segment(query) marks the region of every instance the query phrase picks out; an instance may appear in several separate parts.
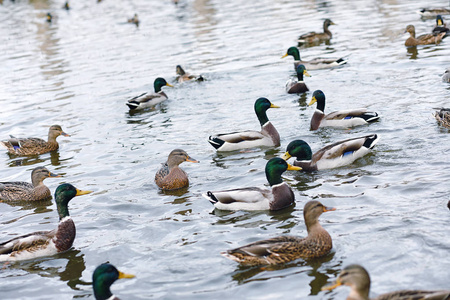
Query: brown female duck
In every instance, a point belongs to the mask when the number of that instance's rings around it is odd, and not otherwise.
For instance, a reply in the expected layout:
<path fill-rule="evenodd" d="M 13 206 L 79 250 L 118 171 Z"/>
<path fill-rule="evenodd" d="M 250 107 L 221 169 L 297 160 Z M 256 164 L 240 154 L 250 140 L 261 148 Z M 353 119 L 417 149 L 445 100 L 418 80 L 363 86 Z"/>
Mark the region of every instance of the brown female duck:
<path fill-rule="evenodd" d="M 234 249 L 220 253 L 226 257 L 245 265 L 281 264 L 292 261 L 299 258 L 308 259 L 321 257 L 329 253 L 332 248 L 332 240 L 329 234 L 320 224 L 318 220 L 319 216 L 324 212 L 336 210 L 333 208 L 326 207 L 318 201 L 310 201 L 305 204 L 303 213 L 308 235 L 306 238 L 302 238 L 291 236 L 282 236 L 256 242 Z"/>
<path fill-rule="evenodd" d="M 183 83 L 182 82 L 194 80 L 195 81 L 204 81 L 204 78 L 200 75 L 195 75 L 185 72 L 183 68 L 179 65 L 177 65 L 176 68 L 177 78 L 176 78 L 179 83 Z"/>
<path fill-rule="evenodd" d="M 322 290 L 332 290 L 339 286 L 346 285 L 350 287 L 350 293 L 346 300 L 369 300 L 370 282 L 370 277 L 367 271 L 362 266 L 355 264 L 343 268 L 336 281 L 333 285 L 323 287 Z M 402 290 L 389 293 L 383 294 L 373 299 L 376 300 L 418 300 L 422 299 L 437 300 L 445 300 L 450 299 L 450 290 L 435 291 L 419 290 Z"/>
<path fill-rule="evenodd" d="M 329 19 L 326 19 L 323 24 L 323 33 L 311 32 L 301 35 L 298 39 L 298 43 L 301 44 L 305 43 L 308 44 L 319 43 L 323 41 L 327 41 L 331 39 L 332 38 L 332 34 L 330 30 L 327 28 L 331 25 L 337 25 Z"/>
<path fill-rule="evenodd" d="M 59 144 L 57 143 L 56 138 L 61 135 L 68 137 L 69 135 L 63 131 L 60 125 L 54 125 L 49 128 L 48 138 L 47 142 L 42 139 L 38 138 L 16 138 L 13 136 L 8 140 L 0 142 L 0 144 L 7 148 L 7 149 L 10 154 L 23 156 L 30 155 L 37 155 L 45 153 L 59 149 Z"/>
<path fill-rule="evenodd" d="M 450 108 L 442 108 L 438 111 L 436 111 L 434 115 L 439 124 L 445 127 L 450 128 Z"/>
<path fill-rule="evenodd" d="M 442 39 L 445 35 L 446 34 L 445 32 L 437 34 L 438 35 L 431 34 L 427 34 L 421 35 L 416 38 L 415 32 L 415 28 L 413 25 L 409 25 L 406 27 L 405 34 L 407 31 L 410 35 L 410 36 L 405 42 L 405 46 L 409 47 L 413 46 L 422 45 L 435 44 L 439 44 Z"/>
<path fill-rule="evenodd" d="M 38 201 L 45 200 L 51 197 L 51 193 L 47 186 L 43 184 L 44 179 L 51 177 L 61 177 L 61 176 L 50 172 L 47 168 L 43 167 L 38 167 L 32 170 L 31 176 L 32 184 L 25 182 L 1 182 L 3 189 L 0 193 L 0 200 L 7 201 Z"/>
<path fill-rule="evenodd" d="M 188 175 L 178 166 L 184 161 L 196 163 L 200 162 L 192 158 L 183 150 L 179 149 L 175 149 L 169 154 L 167 162 L 163 164 L 161 168 L 157 172 L 155 176 L 155 181 L 159 188 L 163 190 L 174 190 L 186 187 L 189 185 Z"/>

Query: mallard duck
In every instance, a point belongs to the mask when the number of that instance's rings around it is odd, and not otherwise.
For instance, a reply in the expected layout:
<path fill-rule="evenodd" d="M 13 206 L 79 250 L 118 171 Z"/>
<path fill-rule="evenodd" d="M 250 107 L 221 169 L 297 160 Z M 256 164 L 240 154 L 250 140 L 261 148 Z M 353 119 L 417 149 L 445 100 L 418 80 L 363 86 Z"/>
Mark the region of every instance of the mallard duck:
<path fill-rule="evenodd" d="M 326 19 L 323 24 L 323 33 L 310 32 L 299 36 L 298 41 L 298 43 L 302 44 L 304 43 L 309 44 L 316 43 L 329 40 L 332 38 L 332 34 L 330 30 L 327 28 L 331 25 L 337 25 L 329 19 Z"/>
<path fill-rule="evenodd" d="M 311 147 L 303 140 L 293 140 L 287 147 L 286 153 L 281 157 L 285 160 L 287 160 L 293 156 L 297 158 L 293 165 L 302 167 L 302 170 L 309 172 L 326 169 L 336 168 L 350 164 L 370 152 L 378 141 L 378 136 L 375 134 L 344 140 L 329 145 L 321 149 L 312 155 Z"/>
<path fill-rule="evenodd" d="M 444 73 L 442 77 L 442 80 L 445 82 L 449 82 L 450 84 L 450 68 L 447 68 Z"/>
<path fill-rule="evenodd" d="M 306 238 L 302 238 L 291 236 L 281 236 L 265 240 L 255 242 L 244 246 L 221 253 L 222 255 L 243 265 L 255 265 L 278 264 L 289 262 L 299 258 L 308 259 L 317 258 L 328 254 L 332 248 L 332 240 L 330 235 L 319 223 L 318 218 L 323 212 L 334 211 L 335 208 L 326 207 L 318 201 L 310 201 L 305 204 L 303 213 L 308 235 Z"/>
<path fill-rule="evenodd" d="M 200 162 L 192 158 L 183 150 L 179 149 L 175 149 L 169 154 L 167 162 L 163 164 L 161 168 L 157 172 L 155 176 L 155 182 L 161 189 L 166 190 L 173 190 L 183 188 L 189 185 L 188 175 L 178 166 L 185 161 L 189 162 L 198 163 Z"/>
<path fill-rule="evenodd" d="M 427 18 L 432 18 L 436 16 L 437 15 L 446 15 L 450 14 L 450 8 L 440 7 L 442 8 L 423 8 L 419 11 L 418 12 L 422 17 Z"/>
<path fill-rule="evenodd" d="M 307 70 L 311 70 L 324 69 L 336 67 L 348 63 L 344 58 L 334 59 L 336 58 L 317 58 L 307 61 L 301 60 L 300 55 L 299 49 L 296 47 L 290 47 L 285 55 L 281 56 L 284 58 L 290 55 L 294 57 L 294 67 L 296 71 L 298 64 L 303 64 Z"/>
<path fill-rule="evenodd" d="M 261 131 L 246 131 L 221 134 L 209 137 L 208 142 L 218 151 L 231 151 L 263 146 L 275 147 L 280 145 L 280 137 L 276 129 L 268 119 L 266 112 L 269 108 L 279 108 L 279 106 L 274 105 L 266 98 L 260 98 L 255 101 L 254 109 L 261 126 Z"/>
<path fill-rule="evenodd" d="M 103 263 L 96 268 L 93 274 L 93 287 L 95 298 L 98 300 L 118 300 L 120 299 L 113 295 L 110 290 L 110 286 L 118 279 L 130 278 L 134 278 L 136 275 L 128 274 L 119 271 L 116 267 L 111 264 L 107 263 Z"/>
<path fill-rule="evenodd" d="M 445 36 L 446 32 L 435 35 L 433 34 L 427 34 L 421 35 L 416 38 L 415 35 L 415 28 L 413 25 L 409 25 L 406 27 L 405 34 L 407 31 L 410 35 L 410 36 L 405 42 L 405 46 L 409 47 L 412 46 L 422 45 L 435 44 L 439 44 L 442 39 Z"/>
<path fill-rule="evenodd" d="M 53 17 L 51 13 L 47 13 L 46 16 L 46 20 L 49 24 L 50 22 L 51 24 Z"/>
<path fill-rule="evenodd" d="M 311 102 L 308 105 L 310 106 L 317 102 L 317 107 L 312 117 L 310 127 L 311 130 L 316 130 L 320 127 L 340 127 L 347 128 L 367 124 L 375 121 L 379 119 L 378 113 L 374 112 L 367 112 L 367 108 L 362 108 L 349 110 L 339 111 L 333 112 L 326 115 L 324 114 L 325 104 L 325 97 L 324 93 L 320 90 L 316 90 L 313 94 Z"/>
<path fill-rule="evenodd" d="M 61 177 L 61 176 L 50 172 L 47 168 L 43 167 L 36 167 L 31 174 L 31 178 L 32 184 L 25 182 L 2 182 L 4 189 L 0 193 L 0 200 L 7 201 L 38 201 L 45 200 L 51 197 L 51 193 L 47 186 L 43 184 L 44 179 L 51 177 Z"/>
<path fill-rule="evenodd" d="M 243 188 L 220 191 L 209 191 L 202 195 L 207 199 L 218 209 L 227 210 L 278 210 L 287 207 L 295 202 L 295 196 L 288 184 L 282 181 L 281 175 L 287 170 L 301 170 L 301 168 L 292 166 L 287 163 L 283 160 L 279 158 L 272 158 L 267 163 L 265 169 L 266 177 L 271 187 L 271 190 L 254 187 Z"/>
<path fill-rule="evenodd" d="M 286 84 L 286 89 L 287 93 L 292 94 L 296 93 L 294 94 L 303 93 L 309 91 L 308 87 L 306 85 L 303 80 L 303 76 L 311 77 L 307 71 L 304 65 L 300 64 L 297 67 L 296 71 L 297 75 L 297 80 L 294 78 L 289 79 Z"/>
<path fill-rule="evenodd" d="M 70 10 L 70 6 L 68 1 L 66 1 L 63 7 L 63 9 Z"/>
<path fill-rule="evenodd" d="M 450 128 L 450 108 L 441 108 L 440 110 L 436 111 L 434 115 L 439 124 L 445 127 Z"/>
<path fill-rule="evenodd" d="M 133 17 L 134 18 L 130 18 L 126 21 L 129 23 L 136 24 L 134 25 L 139 26 L 139 19 L 137 14 L 135 13 Z"/>
<path fill-rule="evenodd" d="M 9 140 L 3 141 L 0 142 L 0 145 L 6 147 L 9 153 L 13 155 L 19 155 L 23 156 L 32 155 L 37 155 L 45 153 L 59 149 L 59 144 L 57 143 L 56 138 L 61 135 L 68 137 L 71 136 L 66 133 L 62 131 L 61 125 L 54 125 L 49 128 L 48 138 L 47 142 L 42 139 L 38 138 L 17 138 L 11 135 Z"/>
<path fill-rule="evenodd" d="M 446 27 L 446 24 L 445 24 L 441 15 L 437 15 L 436 18 L 436 26 L 433 30 L 432 32 L 435 36 L 439 34 L 444 32 L 445 33 L 444 37 L 448 35 L 449 33 L 449 28 Z"/>
<path fill-rule="evenodd" d="M 343 285 L 349 286 L 351 290 L 347 300 L 369 300 L 370 284 L 370 277 L 367 271 L 361 265 L 353 264 L 344 268 L 340 273 L 335 283 L 331 285 L 323 287 L 322 290 L 332 290 Z M 419 300 L 423 299 L 445 300 L 450 299 L 450 290 L 435 291 L 417 290 L 402 290 L 400 291 L 392 292 L 380 295 L 373 300 Z"/>
<path fill-rule="evenodd" d="M 165 78 L 157 77 L 154 82 L 154 87 L 155 93 L 143 93 L 139 95 L 128 100 L 126 104 L 130 110 L 137 110 L 147 108 L 155 105 L 164 101 L 168 99 L 167 95 L 160 89 L 164 86 L 174 87 L 166 82 Z"/>
<path fill-rule="evenodd" d="M 179 83 L 192 80 L 199 81 L 204 81 L 204 77 L 203 79 L 202 75 L 193 75 L 185 72 L 183 68 L 179 65 L 177 65 L 176 68 L 177 78 L 176 78 Z"/>
<path fill-rule="evenodd" d="M 59 216 L 59 223 L 57 229 L 50 231 L 40 231 L 17 237 L 0 244 L 0 261 L 15 261 L 31 259 L 44 256 L 48 256 L 65 251 L 71 248 L 76 234 L 75 224 L 69 214 L 68 205 L 69 201 L 76 196 L 83 195 L 91 193 L 91 191 L 82 191 L 77 189 L 71 184 L 66 183 L 59 186 L 55 192 L 55 200 Z"/>

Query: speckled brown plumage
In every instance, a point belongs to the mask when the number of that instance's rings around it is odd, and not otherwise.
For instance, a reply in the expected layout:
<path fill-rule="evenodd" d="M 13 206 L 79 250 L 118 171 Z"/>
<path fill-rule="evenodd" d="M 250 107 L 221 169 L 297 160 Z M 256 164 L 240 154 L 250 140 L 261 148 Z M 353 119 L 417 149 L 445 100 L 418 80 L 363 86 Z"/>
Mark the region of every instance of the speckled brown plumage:
<path fill-rule="evenodd" d="M 442 108 L 438 111 L 436 111 L 434 115 L 439 124 L 447 128 L 450 128 L 450 109 L 448 108 Z"/>
<path fill-rule="evenodd" d="M 412 46 L 422 45 L 435 44 L 439 44 L 442 39 L 445 35 L 446 34 L 445 32 L 436 34 L 437 35 L 430 34 L 426 34 L 419 36 L 416 39 L 415 32 L 415 27 L 412 25 L 408 25 L 406 28 L 405 32 L 406 32 L 410 33 L 410 37 L 405 41 L 405 46 L 409 47 Z"/>
<path fill-rule="evenodd" d="M 370 277 L 367 271 L 362 266 L 355 264 L 346 267 L 341 271 L 335 283 L 331 285 L 323 287 L 322 290 L 332 290 L 342 285 L 348 285 L 351 289 L 350 293 L 346 300 L 369 300 L 370 284 Z M 373 299 L 374 300 L 450 300 L 450 290 L 433 291 L 425 290 L 402 290 L 383 294 Z"/>
<path fill-rule="evenodd" d="M 336 25 L 330 19 L 326 19 L 323 24 L 323 33 L 311 32 L 299 36 L 298 40 L 299 44 L 304 44 L 302 43 L 310 44 L 317 43 L 330 40 L 332 38 L 332 34 L 330 30 L 327 28 L 331 25 Z"/>
<path fill-rule="evenodd" d="M 163 164 L 157 172 L 155 176 L 155 181 L 158 186 L 159 187 L 164 190 L 174 190 L 186 187 L 189 185 L 188 175 L 181 169 L 179 167 L 180 164 L 185 161 L 191 162 L 198 163 L 198 161 L 192 158 L 183 150 L 179 149 L 174 149 L 169 155 L 167 162 Z"/>
<path fill-rule="evenodd" d="M 179 83 L 181 83 L 187 81 L 195 80 L 196 81 L 204 81 L 204 78 L 200 75 L 195 75 L 187 73 L 184 70 L 180 65 L 177 65 L 176 68 L 177 78 L 176 78 Z"/>
<path fill-rule="evenodd" d="M 37 155 L 45 153 L 59 149 L 59 144 L 57 143 L 56 138 L 61 135 L 66 136 L 70 136 L 62 131 L 62 127 L 58 125 L 54 125 L 49 128 L 48 138 L 47 142 L 39 138 L 16 138 L 12 136 L 9 140 L 1 141 L 0 144 L 7 148 L 8 152 L 13 155 L 25 156 L 30 155 Z"/>
<path fill-rule="evenodd" d="M 334 208 L 327 208 L 317 201 L 309 201 L 304 208 L 304 218 L 308 233 L 307 238 L 301 238 L 290 236 L 282 236 L 256 242 L 234 249 L 221 253 L 226 257 L 245 265 L 279 264 L 288 262 L 299 258 L 308 259 L 320 257 L 329 253 L 332 248 L 332 241 L 331 237 L 326 230 L 322 227 L 318 221 L 318 217 L 324 212 L 334 210 Z"/>
<path fill-rule="evenodd" d="M 43 167 L 38 167 L 32 170 L 31 176 L 32 184 L 25 182 L 1 182 L 3 189 L 0 193 L 0 200 L 5 201 L 37 201 L 46 200 L 51 198 L 51 193 L 47 186 L 45 186 L 43 182 L 45 178 L 52 177 L 60 177 L 59 175 L 51 173 L 47 168 Z"/>

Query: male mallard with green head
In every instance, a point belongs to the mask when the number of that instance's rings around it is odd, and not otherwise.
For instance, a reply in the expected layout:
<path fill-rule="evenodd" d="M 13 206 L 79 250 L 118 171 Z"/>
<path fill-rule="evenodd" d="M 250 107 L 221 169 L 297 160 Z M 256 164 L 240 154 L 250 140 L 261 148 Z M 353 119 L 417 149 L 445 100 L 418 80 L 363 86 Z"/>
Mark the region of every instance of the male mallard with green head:
<path fill-rule="evenodd" d="M 297 67 L 296 71 L 297 75 L 297 80 L 294 78 L 289 79 L 286 84 L 286 92 L 290 94 L 295 94 L 304 93 L 308 91 L 310 91 L 309 90 L 305 83 L 304 84 L 303 76 L 311 77 L 307 71 L 304 65 L 300 64 Z"/>
<path fill-rule="evenodd" d="M 308 44 L 319 43 L 321 42 L 330 40 L 332 38 L 332 34 L 328 27 L 331 25 L 337 25 L 329 19 L 326 19 L 323 24 L 323 31 L 322 33 L 312 32 L 307 33 L 300 36 L 299 35 L 298 42 L 300 44 Z"/>
<path fill-rule="evenodd" d="M 3 141 L 0 142 L 0 145 L 6 147 L 8 152 L 13 155 L 25 156 L 30 155 L 37 155 L 53 151 L 58 149 L 59 145 L 55 138 L 61 135 L 68 137 L 69 135 L 62 131 L 61 125 L 54 125 L 49 128 L 48 138 L 47 143 L 45 140 L 38 138 L 17 138 L 11 135 L 9 140 Z"/>
<path fill-rule="evenodd" d="M 112 294 L 110 290 L 110 286 L 118 279 L 125 279 L 134 278 L 135 276 L 131 274 L 128 274 L 121 272 L 115 267 L 111 264 L 107 263 L 103 263 L 96 268 L 93 274 L 93 287 L 95 298 L 97 300 L 119 300 L 119 298 Z"/>
<path fill-rule="evenodd" d="M 130 111 L 142 109 L 150 107 L 160 103 L 168 99 L 168 96 L 162 91 L 162 87 L 165 86 L 174 87 L 166 82 L 165 78 L 157 77 L 154 82 L 154 87 L 155 93 L 143 93 L 139 95 L 128 100 L 129 101 L 125 104 L 129 107 Z"/>
<path fill-rule="evenodd" d="M 432 34 L 427 34 L 421 35 L 416 38 L 415 33 L 415 28 L 413 25 L 409 25 L 406 27 L 405 34 L 407 31 L 410 35 L 410 36 L 405 42 L 405 46 L 409 47 L 418 45 L 439 44 L 442 39 L 445 35 L 447 33 L 443 32 L 436 35 Z"/>
<path fill-rule="evenodd" d="M 47 13 L 46 16 L 46 20 L 49 24 L 50 22 L 51 24 L 53 17 L 51 13 Z"/>
<path fill-rule="evenodd" d="M 302 170 L 298 167 L 293 167 L 280 158 L 272 158 L 267 163 L 265 169 L 266 177 L 272 189 L 263 189 L 256 187 L 241 188 L 229 190 L 217 191 L 209 191 L 202 195 L 207 199 L 218 209 L 227 210 L 278 210 L 289 206 L 295 202 L 295 196 L 288 184 L 283 181 L 281 175 L 287 170 Z"/>
<path fill-rule="evenodd" d="M 293 56 L 294 60 L 294 67 L 296 71 L 299 64 L 303 64 L 307 70 L 311 70 L 324 69 L 337 67 L 341 65 L 348 63 L 344 58 L 334 59 L 336 58 L 315 58 L 309 61 L 301 60 L 300 55 L 299 49 L 296 47 L 290 47 L 285 54 L 280 58 L 284 58 L 288 56 Z"/>
<path fill-rule="evenodd" d="M 309 145 L 304 140 L 295 140 L 288 144 L 285 154 L 282 157 L 285 161 L 292 157 L 297 157 L 293 165 L 301 167 L 305 171 L 310 172 L 319 170 L 335 168 L 348 165 L 370 152 L 378 141 L 378 136 L 375 134 L 371 134 L 366 136 L 348 139 L 331 144 L 321 149 L 313 154 Z"/>
<path fill-rule="evenodd" d="M 200 75 L 195 75 L 185 72 L 183 68 L 179 65 L 177 65 L 176 68 L 177 78 L 176 78 L 179 83 L 183 83 L 182 82 L 194 80 L 195 81 L 204 81 L 204 78 Z"/>
<path fill-rule="evenodd" d="M 266 98 L 260 98 L 255 101 L 254 109 L 261 126 L 261 131 L 245 131 L 221 134 L 210 136 L 208 142 L 218 151 L 232 151 L 264 146 L 271 147 L 275 147 L 280 145 L 280 138 L 279 134 L 268 118 L 266 112 L 269 108 L 278 108 L 280 107 L 273 104 Z"/>
<path fill-rule="evenodd" d="M 332 290 L 340 286 L 346 285 L 350 287 L 350 293 L 346 300 L 370 300 L 369 296 L 370 288 L 370 277 L 367 271 L 362 266 L 355 264 L 346 267 L 341 271 L 335 283 L 331 285 L 323 287 L 322 290 Z M 432 300 L 446 300 L 450 299 L 450 290 L 433 291 L 419 290 L 399 290 L 401 291 L 392 292 L 380 295 L 372 300 L 423 300 L 427 299 Z"/>
<path fill-rule="evenodd" d="M 157 172 L 155 176 L 155 181 L 158 186 L 163 190 L 174 190 L 182 188 L 189 186 L 189 181 L 186 172 L 182 170 L 179 166 L 182 162 L 189 162 L 198 163 L 200 162 L 190 157 L 184 150 L 180 149 L 175 149 L 169 154 L 167 162 L 163 164 L 161 168 Z"/>
<path fill-rule="evenodd" d="M 40 231 L 17 237 L 0 244 L 0 261 L 16 261 L 32 259 L 39 257 L 48 256 L 66 251 L 71 248 L 76 234 L 75 224 L 69 214 L 68 205 L 69 201 L 76 196 L 83 195 L 91 193 L 91 191 L 82 191 L 77 189 L 71 184 L 66 183 L 59 186 L 55 192 L 55 200 L 59 217 L 59 223 L 57 229 L 50 231 Z"/>
<path fill-rule="evenodd" d="M 317 258 L 324 256 L 330 252 L 332 248 L 332 239 L 328 232 L 320 225 L 318 218 L 323 212 L 334 211 L 335 208 L 326 207 L 318 201 L 308 201 L 305 205 L 303 213 L 308 234 L 307 238 L 302 238 L 291 236 L 282 236 L 256 242 L 234 249 L 221 253 L 222 255 L 243 265 L 256 265 L 279 264 L 286 263 L 300 258 L 307 259 Z"/>
<path fill-rule="evenodd" d="M 446 24 L 445 24 L 441 15 L 437 15 L 436 18 L 436 25 L 432 32 L 435 36 L 439 34 L 444 32 L 445 33 L 444 37 L 447 37 L 445 36 L 449 35 L 449 28 L 446 27 Z"/>
<path fill-rule="evenodd" d="M 24 182 L 1 182 L 3 185 L 3 191 L 0 191 L 0 200 L 5 201 L 38 201 L 45 200 L 51 198 L 51 194 L 49 188 L 43 184 L 44 179 L 51 177 L 61 177 L 61 176 L 50 172 L 47 168 L 43 167 L 38 167 L 32 170 L 31 179 L 32 183 Z"/>
<path fill-rule="evenodd" d="M 310 127 L 311 130 L 316 130 L 320 127 L 335 127 L 348 128 L 356 126 L 363 125 L 373 122 L 379 119 L 378 113 L 374 112 L 367 112 L 366 108 L 353 109 L 333 112 L 326 115 L 324 114 L 325 104 L 325 97 L 324 93 L 320 90 L 316 90 L 313 94 L 311 102 L 308 105 L 310 106 L 317 102 L 317 107 L 312 117 Z"/>

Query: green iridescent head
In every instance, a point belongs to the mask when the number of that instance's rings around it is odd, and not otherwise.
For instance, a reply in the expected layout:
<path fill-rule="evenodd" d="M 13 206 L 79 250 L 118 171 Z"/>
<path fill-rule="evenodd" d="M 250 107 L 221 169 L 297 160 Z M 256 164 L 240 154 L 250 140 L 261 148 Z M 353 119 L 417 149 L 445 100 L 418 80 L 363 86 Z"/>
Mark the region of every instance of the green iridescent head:
<path fill-rule="evenodd" d="M 91 193 L 93 191 L 83 191 L 76 188 L 71 184 L 67 183 L 63 184 L 62 184 L 56 189 L 55 194 L 55 201 L 57 205 L 57 208 L 60 219 L 62 219 L 67 216 L 69 216 L 68 205 L 69 201 L 74 198 L 74 197 Z"/>
<path fill-rule="evenodd" d="M 312 158 L 312 152 L 310 147 L 305 141 L 301 140 L 295 140 L 290 143 L 289 143 L 287 147 L 286 152 L 283 156 L 283 159 L 287 160 L 291 157 L 296 157 L 296 160 L 300 161 L 305 160 L 311 160 Z"/>
<path fill-rule="evenodd" d="M 155 79 L 154 84 L 154 89 L 156 93 L 160 92 L 162 87 L 165 86 L 173 87 L 172 85 L 168 84 L 164 78 L 159 77 Z"/>
<path fill-rule="evenodd" d="M 301 168 L 299 167 L 292 166 L 289 164 L 284 160 L 278 157 L 276 157 L 269 160 L 266 165 L 265 170 L 266 177 L 268 181 L 271 186 L 282 183 L 282 180 L 281 175 L 287 170 L 301 170 Z"/>
<path fill-rule="evenodd" d="M 93 274 L 93 287 L 95 298 L 98 300 L 104 300 L 109 299 L 112 295 L 110 290 L 110 286 L 118 279 L 125 278 L 134 278 L 134 275 L 128 274 L 123 273 L 116 269 L 113 265 L 108 263 L 105 263 L 98 266 L 95 270 Z"/>
<path fill-rule="evenodd" d="M 256 114 L 261 125 L 262 126 L 269 121 L 266 112 L 269 108 L 279 108 L 279 106 L 273 104 L 266 98 L 260 98 L 255 101 L 254 108 Z"/>
<path fill-rule="evenodd" d="M 323 112 L 325 108 L 325 95 L 321 90 L 317 90 L 313 92 L 312 99 L 308 105 L 310 106 L 315 103 L 317 102 L 317 109 L 322 111 Z"/>
<path fill-rule="evenodd" d="M 303 81 L 303 76 L 311 77 L 311 75 L 307 72 L 306 68 L 303 64 L 299 64 L 296 69 L 297 77 L 299 81 Z"/>
<path fill-rule="evenodd" d="M 286 57 L 290 55 L 293 56 L 295 61 L 300 61 L 300 53 L 298 48 L 296 47 L 289 47 L 285 55 L 282 56 L 282 58 Z"/>

